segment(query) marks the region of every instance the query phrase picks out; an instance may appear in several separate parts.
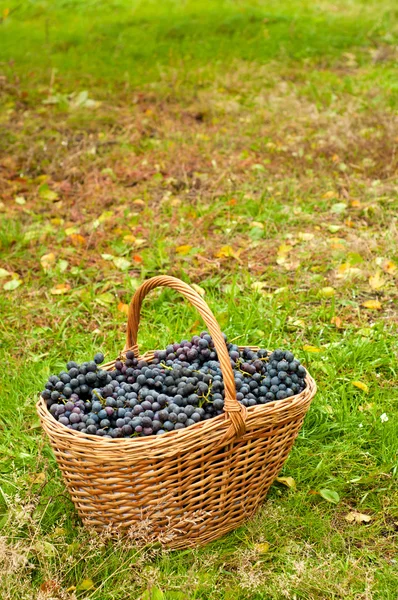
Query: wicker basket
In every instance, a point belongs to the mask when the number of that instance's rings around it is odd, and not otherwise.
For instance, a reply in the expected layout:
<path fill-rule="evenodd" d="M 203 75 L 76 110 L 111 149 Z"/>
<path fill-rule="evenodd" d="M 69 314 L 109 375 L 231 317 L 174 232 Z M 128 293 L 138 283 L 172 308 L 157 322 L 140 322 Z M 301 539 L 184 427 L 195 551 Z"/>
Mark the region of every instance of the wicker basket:
<path fill-rule="evenodd" d="M 172 287 L 187 298 L 198 310 L 206 324 L 215 344 L 225 384 L 225 414 L 193 425 L 188 428 L 156 436 L 120 439 L 101 438 L 66 428 L 50 414 L 43 399 L 38 400 L 37 409 L 43 427 L 48 435 L 60 469 L 77 510 L 85 525 L 99 531 L 109 527 L 128 529 L 131 534 L 145 530 L 148 541 L 157 540 L 171 548 L 191 547 L 209 542 L 236 528 L 256 511 L 285 461 L 303 422 L 305 414 L 316 391 L 315 382 L 307 372 L 305 390 L 296 396 L 247 409 L 237 401 L 233 374 L 227 349 L 215 317 L 205 302 L 190 286 L 173 277 L 159 276 L 145 281 L 134 294 L 129 310 L 125 351 L 132 349 L 138 358 L 137 334 L 142 301 L 151 290 L 160 286 Z M 148 352 L 140 357 L 149 360 L 154 352 Z M 111 370 L 114 361 L 104 367 Z"/>

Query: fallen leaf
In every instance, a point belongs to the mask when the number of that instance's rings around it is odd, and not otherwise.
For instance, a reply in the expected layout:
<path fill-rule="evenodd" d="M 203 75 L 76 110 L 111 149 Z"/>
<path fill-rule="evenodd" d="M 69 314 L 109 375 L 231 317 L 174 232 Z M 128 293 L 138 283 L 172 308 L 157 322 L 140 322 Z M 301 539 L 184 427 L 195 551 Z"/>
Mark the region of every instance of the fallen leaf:
<path fill-rule="evenodd" d="M 80 234 L 76 233 L 72 233 L 69 237 L 70 237 L 72 245 L 76 247 L 81 246 L 85 246 L 86 244 L 86 238 Z"/>
<path fill-rule="evenodd" d="M 130 234 L 127 234 L 123 236 L 123 241 L 124 241 L 128 243 L 134 244 L 136 240 L 136 237 L 134 235 Z"/>
<path fill-rule="evenodd" d="M 296 485 L 295 480 L 291 477 L 276 477 L 275 480 L 276 481 L 282 484 L 291 489 L 296 489 Z"/>
<path fill-rule="evenodd" d="M 298 238 L 304 241 L 309 241 L 313 239 L 315 237 L 313 233 L 305 232 L 299 232 L 298 234 Z"/>
<path fill-rule="evenodd" d="M 187 255 L 192 250 L 192 246 L 190 245 L 180 245 L 182 246 L 177 246 L 175 250 L 176 250 L 177 254 L 182 255 Z"/>
<path fill-rule="evenodd" d="M 362 405 L 358 406 L 358 410 L 361 412 L 366 411 L 372 411 L 375 406 L 375 404 L 373 403 L 369 403 Z"/>
<path fill-rule="evenodd" d="M 3 289 L 6 291 L 12 291 L 16 289 L 22 284 L 22 280 L 18 278 L 14 278 L 7 282 L 3 285 Z"/>
<path fill-rule="evenodd" d="M 369 284 L 372 289 L 376 290 L 380 289 L 385 285 L 385 281 L 381 276 L 380 272 L 378 270 L 374 275 L 369 277 Z"/>
<path fill-rule="evenodd" d="M 329 502 L 336 504 L 340 501 L 340 498 L 338 493 L 332 490 L 326 489 L 322 489 L 318 492 L 322 497 L 323 498 Z"/>
<path fill-rule="evenodd" d="M 205 293 L 205 289 L 198 285 L 194 283 L 192 283 L 191 286 L 200 296 L 204 297 L 206 292 Z"/>
<path fill-rule="evenodd" d="M 95 302 L 105 307 L 109 306 L 107 305 L 113 304 L 115 299 L 112 293 L 108 292 L 106 292 L 99 295 L 95 298 Z"/>
<path fill-rule="evenodd" d="M 336 192 L 332 191 L 327 191 L 323 196 L 324 199 L 329 199 L 335 197 L 339 196 L 338 195 Z"/>
<path fill-rule="evenodd" d="M 143 258 L 139 255 L 138 254 L 134 254 L 132 257 L 132 259 L 135 263 L 139 264 L 143 262 Z"/>
<path fill-rule="evenodd" d="M 286 262 L 288 254 L 292 250 L 292 246 L 284 243 L 279 246 L 277 253 L 276 263 L 280 265 L 282 265 Z"/>
<path fill-rule="evenodd" d="M 351 207 L 355 208 L 359 208 L 361 207 L 361 203 L 360 200 L 356 199 L 352 199 L 350 203 Z"/>
<path fill-rule="evenodd" d="M 58 198 L 58 194 L 54 191 L 50 189 L 47 183 L 43 183 L 39 188 L 39 194 L 40 198 L 45 200 L 52 201 L 56 200 Z"/>
<path fill-rule="evenodd" d="M 304 345 L 302 348 L 304 351 L 312 353 L 318 353 L 322 352 L 322 350 L 321 348 L 310 345 Z"/>
<path fill-rule="evenodd" d="M 135 199 L 133 202 L 134 205 L 138 205 L 141 206 L 145 205 L 145 202 L 141 199 Z"/>
<path fill-rule="evenodd" d="M 46 477 L 44 473 L 39 473 L 35 475 L 34 475 L 31 480 L 31 483 L 35 484 L 39 484 L 44 482 L 46 479 Z"/>
<path fill-rule="evenodd" d="M 19 205 L 25 205 L 26 203 L 26 201 L 24 197 L 22 196 L 18 196 L 15 198 L 15 202 Z"/>
<path fill-rule="evenodd" d="M 251 224 L 252 227 L 257 228 L 264 229 L 264 224 L 260 222 L 255 221 L 254 220 Z"/>
<path fill-rule="evenodd" d="M 35 550 L 41 554 L 47 557 L 51 557 L 55 555 L 56 554 L 56 550 L 54 545 L 46 541 L 41 541 L 37 540 L 35 544 Z"/>
<path fill-rule="evenodd" d="M 380 310 L 382 307 L 382 305 L 380 301 L 376 300 L 369 300 L 365 301 L 360 305 L 371 310 Z"/>
<path fill-rule="evenodd" d="M 11 276 L 11 273 L 6 270 L 7 269 L 0 268 L 0 279 L 3 278 Z"/>
<path fill-rule="evenodd" d="M 44 271 L 48 271 L 54 266 L 56 259 L 56 258 L 55 254 L 51 252 L 42 256 L 40 259 L 41 264 L 44 270 Z"/>
<path fill-rule="evenodd" d="M 334 237 L 328 239 L 328 241 L 331 246 L 332 249 L 342 250 L 343 249 L 344 251 L 346 244 L 346 240 L 342 238 Z"/>
<path fill-rule="evenodd" d="M 354 511 L 350 511 L 345 517 L 346 520 L 351 523 L 355 522 L 358 523 L 367 523 L 371 521 L 372 517 L 368 515 Z"/>
<path fill-rule="evenodd" d="M 72 287 L 68 284 L 59 284 L 57 285 L 51 289 L 50 288 L 50 293 L 53 295 L 61 295 L 67 293 L 71 288 Z"/>
<path fill-rule="evenodd" d="M 397 268 L 396 264 L 391 260 L 389 260 L 387 259 L 383 264 L 383 266 L 382 267 L 384 272 L 391 274 L 395 272 Z"/>
<path fill-rule="evenodd" d="M 342 329 L 342 319 L 339 317 L 337 316 L 333 316 L 331 320 L 331 324 L 334 324 L 336 328 L 340 329 L 341 327 Z"/>
<path fill-rule="evenodd" d="M 114 255 L 106 253 L 103 253 L 102 255 L 101 253 L 101 257 L 105 260 L 109 261 L 114 259 Z"/>
<path fill-rule="evenodd" d="M 341 228 L 341 226 L 337 225 L 330 225 L 329 224 L 328 229 L 330 232 L 331 233 L 337 233 Z"/>
<path fill-rule="evenodd" d="M 340 157 L 336 154 L 335 153 L 332 157 L 332 161 L 334 162 L 338 162 L 340 159 Z"/>
<path fill-rule="evenodd" d="M 79 232 L 79 228 L 75 226 L 72 226 L 65 229 L 65 234 L 68 236 L 73 235 L 71 234 L 77 233 Z"/>
<path fill-rule="evenodd" d="M 227 245 L 220 248 L 220 250 L 214 255 L 218 258 L 225 258 L 232 257 L 238 260 L 239 260 L 239 256 L 241 252 L 241 249 L 234 251 L 234 250 L 231 246 Z"/>
<path fill-rule="evenodd" d="M 260 292 L 267 287 L 268 284 L 265 282 L 253 282 L 251 285 L 251 289 Z"/>
<path fill-rule="evenodd" d="M 119 312 L 120 312 L 124 314 L 128 315 L 129 309 L 129 305 L 122 302 L 119 302 L 118 306 L 117 307 Z"/>
<path fill-rule="evenodd" d="M 94 588 L 94 583 L 92 579 L 84 579 L 77 585 L 76 590 L 79 591 L 85 591 L 90 590 Z"/>
<path fill-rule="evenodd" d="M 140 239 L 136 239 L 135 241 L 135 245 L 138 247 L 144 246 L 147 242 L 147 240 L 142 238 Z"/>
<path fill-rule="evenodd" d="M 332 205 L 330 212 L 334 214 L 340 214 L 344 212 L 347 208 L 347 204 L 342 202 L 338 203 L 336 203 Z"/>
<path fill-rule="evenodd" d="M 65 272 L 68 267 L 68 261 L 63 259 L 60 259 L 58 262 L 58 267 L 61 272 Z"/>
<path fill-rule="evenodd" d="M 57 581 L 53 580 L 45 580 L 40 586 L 40 591 L 45 592 L 47 596 L 48 593 L 54 592 L 59 589 L 59 585 Z"/>
<path fill-rule="evenodd" d="M 352 385 L 358 388 L 367 393 L 369 392 L 369 387 L 364 383 L 360 381 L 354 381 L 353 380 Z"/>
<path fill-rule="evenodd" d="M 319 292 L 319 294 L 321 297 L 328 298 L 335 296 L 336 292 L 336 290 L 332 287 L 323 287 Z"/>
<path fill-rule="evenodd" d="M 118 269 L 123 270 L 123 271 L 128 269 L 129 268 L 131 264 L 130 261 L 123 257 L 115 257 L 113 260 L 113 262 Z"/>
<path fill-rule="evenodd" d="M 254 545 L 255 550 L 260 554 L 264 554 L 268 552 L 270 547 L 270 545 L 268 542 L 264 542 L 262 543 L 258 543 Z"/>

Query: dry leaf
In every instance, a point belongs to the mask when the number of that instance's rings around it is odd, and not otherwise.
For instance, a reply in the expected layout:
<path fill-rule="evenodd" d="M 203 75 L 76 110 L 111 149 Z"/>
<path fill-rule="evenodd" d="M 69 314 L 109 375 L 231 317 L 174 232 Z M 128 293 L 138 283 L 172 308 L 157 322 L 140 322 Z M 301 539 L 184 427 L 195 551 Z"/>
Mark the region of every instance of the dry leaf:
<path fill-rule="evenodd" d="M 336 328 L 340 329 L 341 327 L 342 329 L 342 319 L 339 317 L 337 316 L 333 316 L 331 320 L 331 324 L 334 324 Z"/>
<path fill-rule="evenodd" d="M 41 264 L 44 270 L 47 271 L 51 269 L 54 265 L 56 260 L 56 258 L 55 254 L 51 252 L 42 256 L 40 259 Z"/>
<path fill-rule="evenodd" d="M 73 235 L 71 234 L 77 233 L 79 232 L 79 228 L 75 226 L 72 226 L 65 229 L 65 234 L 68 236 Z"/>
<path fill-rule="evenodd" d="M 124 314 L 128 315 L 129 309 L 129 305 L 122 302 L 119 302 L 118 306 L 117 307 L 119 312 L 120 312 Z"/>
<path fill-rule="evenodd" d="M 11 273 L 6 270 L 7 269 L 0 268 L 0 279 L 3 278 L 11 276 Z"/>
<path fill-rule="evenodd" d="M 68 284 L 59 284 L 57 285 L 51 289 L 50 288 L 50 293 L 53 295 L 61 295 L 67 293 L 71 288 L 72 287 Z"/>
<path fill-rule="evenodd" d="M 138 254 L 134 254 L 132 257 L 133 262 L 137 263 L 138 264 L 142 263 L 143 262 L 143 258 L 139 255 Z"/>
<path fill-rule="evenodd" d="M 86 245 L 86 241 L 85 237 L 80 234 L 76 233 L 72 233 L 69 237 L 70 237 L 72 245 L 76 247 L 80 246 L 84 246 Z"/>
<path fill-rule="evenodd" d="M 252 227 L 261 228 L 259 229 L 264 229 L 264 224 L 260 222 L 254 221 L 251 224 Z"/>
<path fill-rule="evenodd" d="M 352 385 L 360 389 L 366 393 L 370 392 L 369 391 L 369 387 L 364 383 L 360 381 L 354 381 L 353 380 Z"/>
<path fill-rule="evenodd" d="M 299 232 L 298 234 L 298 238 L 304 241 L 309 241 L 313 239 L 315 237 L 313 233 L 305 232 Z"/>
<path fill-rule="evenodd" d="M 145 203 L 142 199 L 137 199 L 132 202 L 134 203 L 132 204 L 141 206 L 145 205 Z"/>
<path fill-rule="evenodd" d="M 236 251 L 234 251 L 232 247 L 228 245 L 223 247 L 214 255 L 218 258 L 225 258 L 232 257 L 238 260 L 239 260 L 239 256 L 242 250 L 240 248 Z"/>
<path fill-rule="evenodd" d="M 123 257 L 115 257 L 114 259 L 113 257 L 113 262 L 118 269 L 123 270 L 127 270 L 130 266 L 130 261 Z"/>
<path fill-rule="evenodd" d="M 304 345 L 302 348 L 304 351 L 312 353 L 318 353 L 322 352 L 322 350 L 321 348 L 310 345 Z"/>
<path fill-rule="evenodd" d="M 335 296 L 336 292 L 336 290 L 332 287 L 323 287 L 319 292 L 319 294 L 321 297 L 328 298 Z"/>
<path fill-rule="evenodd" d="M 276 481 L 286 486 L 291 489 L 296 489 L 296 485 L 295 480 L 291 477 L 276 477 L 275 480 Z"/>
<path fill-rule="evenodd" d="M 123 240 L 128 243 L 135 243 L 136 239 L 137 238 L 133 235 L 131 234 L 127 234 L 123 236 Z"/>
<path fill-rule="evenodd" d="M 343 238 L 333 237 L 328 240 L 332 249 L 335 249 L 340 250 L 345 249 L 346 242 Z"/>
<path fill-rule="evenodd" d="M 201 297 L 205 296 L 205 289 L 200 286 L 194 283 L 192 283 L 191 286 Z"/>
<path fill-rule="evenodd" d="M 18 196 L 15 198 L 15 202 L 19 205 L 25 205 L 26 203 L 26 201 L 24 197 L 22 196 Z"/>
<path fill-rule="evenodd" d="M 377 300 L 369 300 L 365 301 L 360 305 L 371 310 L 379 310 L 382 308 L 382 304 Z"/>
<path fill-rule="evenodd" d="M 374 275 L 369 277 L 369 283 L 371 288 L 376 290 L 380 289 L 384 286 L 385 282 L 385 281 L 381 276 L 379 271 L 377 271 Z"/>
<path fill-rule="evenodd" d="M 382 267 L 384 272 L 391 274 L 395 272 L 397 268 L 396 264 L 392 261 L 387 259 L 383 264 L 383 266 Z"/>
<path fill-rule="evenodd" d="M 253 282 L 251 285 L 251 289 L 252 289 L 259 292 L 266 288 L 267 287 L 267 283 L 265 282 Z"/>
<path fill-rule="evenodd" d="M 335 153 L 332 157 L 332 161 L 335 162 L 336 162 L 340 161 L 340 157 L 336 154 Z"/>
<path fill-rule="evenodd" d="M 35 484 L 39 484 L 44 482 L 46 478 L 44 473 L 38 473 L 38 474 L 33 476 L 31 480 L 31 483 Z"/>
<path fill-rule="evenodd" d="M 292 249 L 292 246 L 284 243 L 279 246 L 277 253 L 276 263 L 280 265 L 284 264 L 286 262 L 287 256 Z"/>
<path fill-rule="evenodd" d="M 348 522 L 353 523 L 353 522 L 360 523 L 367 523 L 371 521 L 372 517 L 368 515 L 354 511 L 352 511 L 346 515 L 345 518 Z"/>
<path fill-rule="evenodd" d="M 351 207 L 355 208 L 359 208 L 361 207 L 361 203 L 360 200 L 356 199 L 352 199 L 350 203 Z"/>
<path fill-rule="evenodd" d="M 323 196 L 324 199 L 329 199 L 335 197 L 339 196 L 338 195 L 336 192 L 332 191 L 327 191 Z"/>
<path fill-rule="evenodd" d="M 255 550 L 260 554 L 264 554 L 269 551 L 270 545 L 268 542 L 264 542 L 262 543 L 258 543 L 254 545 Z"/>
<path fill-rule="evenodd" d="M 177 246 L 175 250 L 176 250 L 177 254 L 182 255 L 186 255 L 192 250 L 192 246 L 190 245 L 180 245 L 182 246 Z"/>

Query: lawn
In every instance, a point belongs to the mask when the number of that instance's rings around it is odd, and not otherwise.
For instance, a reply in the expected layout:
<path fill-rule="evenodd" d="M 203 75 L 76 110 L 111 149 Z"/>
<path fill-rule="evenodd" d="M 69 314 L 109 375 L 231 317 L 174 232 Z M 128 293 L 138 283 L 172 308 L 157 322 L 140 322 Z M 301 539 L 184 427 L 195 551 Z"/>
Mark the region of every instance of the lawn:
<path fill-rule="evenodd" d="M 0 0 L 0 356 L 3 366 L 0 401 L 0 600 L 284 600 L 396 600 L 398 587 L 398 437 L 397 332 L 398 88 L 397 81 L 398 9 L 393 1 L 219 0 L 172 1 Z M 61 371 L 68 359 L 87 360 L 101 349 L 111 361 L 124 345 L 127 306 L 136 287 L 148 276 L 168 273 L 200 287 L 227 337 L 266 348 L 288 347 L 302 360 L 318 383 L 318 392 L 282 474 L 295 480 L 290 487 L 276 481 L 258 515 L 236 531 L 201 549 L 172 552 L 153 545 L 140 549 L 125 541 L 93 536 L 83 529 L 63 484 L 52 453 L 40 429 L 34 403 L 49 373 Z M 204 329 L 197 313 L 171 291 L 155 292 L 144 306 L 140 336 L 143 349 L 158 348 Z M 319 492 L 326 489 L 336 493 L 330 503 Z"/>

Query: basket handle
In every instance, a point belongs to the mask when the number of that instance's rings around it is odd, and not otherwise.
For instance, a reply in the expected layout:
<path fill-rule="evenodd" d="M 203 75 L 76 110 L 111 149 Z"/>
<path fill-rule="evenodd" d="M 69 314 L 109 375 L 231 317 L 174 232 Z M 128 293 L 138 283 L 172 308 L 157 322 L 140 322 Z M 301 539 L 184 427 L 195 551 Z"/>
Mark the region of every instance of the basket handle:
<path fill-rule="evenodd" d="M 157 287 L 169 287 L 179 292 L 197 309 L 207 326 L 216 348 L 225 388 L 224 410 L 231 423 L 224 438 L 239 437 L 245 433 L 246 408 L 236 400 L 236 390 L 234 377 L 227 348 L 219 326 L 210 308 L 200 295 L 187 284 L 177 278 L 169 276 L 156 276 L 145 281 L 136 291 L 129 306 L 126 341 L 125 349 L 132 348 L 136 357 L 140 356 L 137 341 L 137 336 L 140 319 L 140 313 L 143 300 L 151 290 Z"/>

